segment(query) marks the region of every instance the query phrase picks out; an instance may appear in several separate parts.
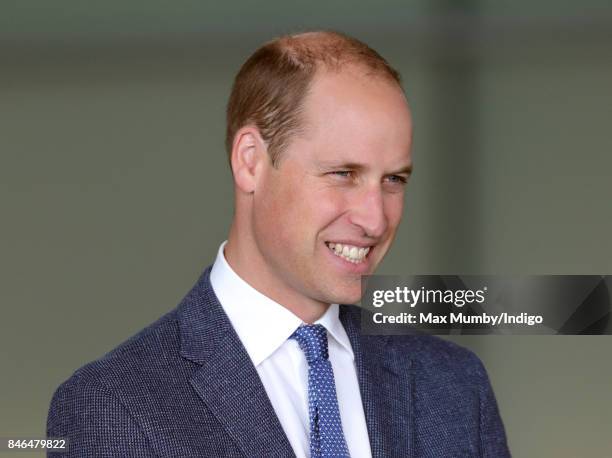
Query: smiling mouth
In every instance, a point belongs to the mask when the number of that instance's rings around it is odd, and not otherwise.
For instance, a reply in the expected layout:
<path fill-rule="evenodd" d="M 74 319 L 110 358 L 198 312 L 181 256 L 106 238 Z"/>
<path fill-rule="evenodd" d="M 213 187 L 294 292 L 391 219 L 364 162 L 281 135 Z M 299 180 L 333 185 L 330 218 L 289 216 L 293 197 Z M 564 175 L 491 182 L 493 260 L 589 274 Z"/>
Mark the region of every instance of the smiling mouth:
<path fill-rule="evenodd" d="M 330 250 L 337 256 L 342 258 L 347 261 L 355 264 L 359 264 L 363 262 L 367 256 L 371 248 L 372 247 L 359 247 L 352 245 L 329 242 L 326 242 L 326 244 Z"/>

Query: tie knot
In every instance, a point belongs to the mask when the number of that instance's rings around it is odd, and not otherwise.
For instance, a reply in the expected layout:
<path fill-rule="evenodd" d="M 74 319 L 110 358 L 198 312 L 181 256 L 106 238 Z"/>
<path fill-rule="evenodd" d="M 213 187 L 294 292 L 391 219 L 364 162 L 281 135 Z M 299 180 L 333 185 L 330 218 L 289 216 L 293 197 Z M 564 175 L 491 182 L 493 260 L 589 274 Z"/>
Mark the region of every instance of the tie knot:
<path fill-rule="evenodd" d="M 294 332 L 290 338 L 296 339 L 298 343 L 305 355 L 308 363 L 310 365 L 314 362 L 321 359 L 328 359 L 328 351 L 327 332 L 324 326 L 318 324 L 313 325 L 302 325 Z"/>

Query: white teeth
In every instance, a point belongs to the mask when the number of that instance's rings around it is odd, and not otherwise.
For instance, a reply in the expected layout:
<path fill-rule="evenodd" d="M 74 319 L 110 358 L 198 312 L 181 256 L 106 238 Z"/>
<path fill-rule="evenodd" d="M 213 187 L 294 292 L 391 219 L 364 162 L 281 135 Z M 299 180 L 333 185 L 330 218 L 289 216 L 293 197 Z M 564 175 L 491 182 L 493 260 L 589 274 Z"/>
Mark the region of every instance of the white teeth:
<path fill-rule="evenodd" d="M 331 243 L 331 242 L 327 244 L 331 250 L 337 255 L 350 262 L 354 263 L 358 263 L 362 262 L 367 255 L 370 250 L 370 247 L 365 248 L 347 245 L 345 245 L 338 243 Z"/>

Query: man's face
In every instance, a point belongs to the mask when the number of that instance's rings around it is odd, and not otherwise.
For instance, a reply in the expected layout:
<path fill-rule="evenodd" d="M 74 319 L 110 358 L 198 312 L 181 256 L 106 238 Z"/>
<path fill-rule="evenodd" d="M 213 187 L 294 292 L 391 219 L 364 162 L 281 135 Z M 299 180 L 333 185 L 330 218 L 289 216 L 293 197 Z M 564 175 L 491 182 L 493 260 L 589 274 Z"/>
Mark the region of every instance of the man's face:
<path fill-rule="evenodd" d="M 368 77 L 359 69 L 346 69 L 339 73 L 324 73 L 316 77 L 304 106 L 305 134 L 294 136 L 276 168 L 266 162 L 259 177 L 253 201 L 252 227 L 256 245 L 264 265 L 260 272 L 266 283 L 275 285 L 275 297 L 291 301 L 293 306 L 306 306 L 310 303 L 355 303 L 361 296 L 361 276 L 373 273 L 392 243 L 402 215 L 405 183 L 411 164 L 411 118 L 405 98 L 398 86 L 379 77 Z"/>

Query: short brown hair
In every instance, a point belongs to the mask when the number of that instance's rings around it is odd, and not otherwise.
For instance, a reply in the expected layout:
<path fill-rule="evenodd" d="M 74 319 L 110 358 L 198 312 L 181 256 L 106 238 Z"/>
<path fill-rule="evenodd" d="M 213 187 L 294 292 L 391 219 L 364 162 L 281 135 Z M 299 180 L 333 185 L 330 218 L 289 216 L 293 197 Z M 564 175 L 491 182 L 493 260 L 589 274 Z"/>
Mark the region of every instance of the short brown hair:
<path fill-rule="evenodd" d="M 280 154 L 288 144 L 291 136 L 299 132 L 302 125 L 300 118 L 303 102 L 316 72 L 322 66 L 329 70 L 337 71 L 347 64 L 356 64 L 366 67 L 369 73 L 386 78 L 400 85 L 400 75 L 375 51 L 361 41 L 337 32 L 325 31 L 316 31 L 292 35 L 283 36 L 266 43 L 254 52 L 241 67 L 234 81 L 227 108 L 226 144 L 227 154 L 231 156 L 234 136 L 241 127 L 251 124 L 257 127 L 267 145 L 272 163 L 277 165 Z"/>

